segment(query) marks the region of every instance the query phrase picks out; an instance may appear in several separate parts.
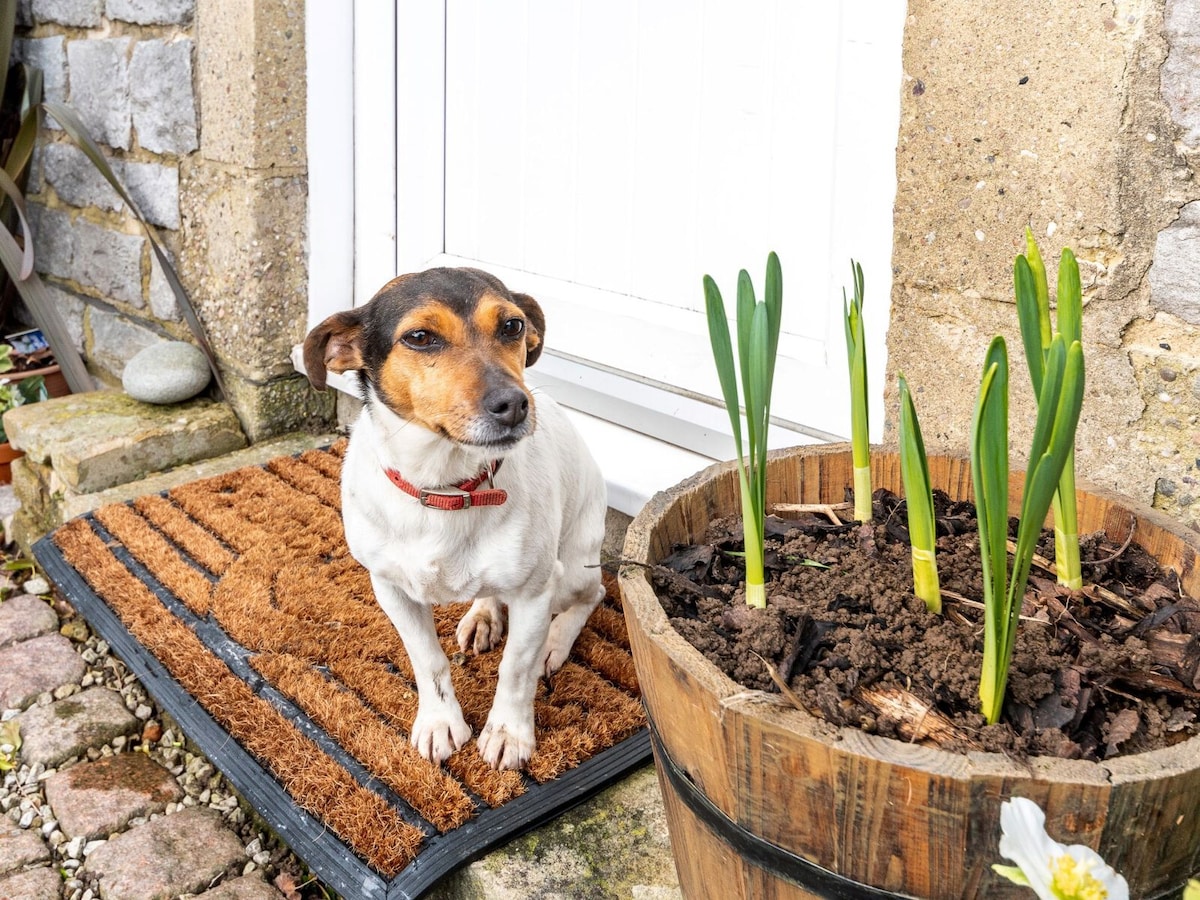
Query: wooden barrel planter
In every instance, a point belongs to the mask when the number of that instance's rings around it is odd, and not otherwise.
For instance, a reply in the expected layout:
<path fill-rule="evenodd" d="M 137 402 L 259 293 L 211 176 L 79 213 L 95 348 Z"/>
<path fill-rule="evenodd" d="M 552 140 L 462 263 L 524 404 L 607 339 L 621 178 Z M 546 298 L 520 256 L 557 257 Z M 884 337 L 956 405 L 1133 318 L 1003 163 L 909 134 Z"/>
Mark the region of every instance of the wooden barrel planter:
<path fill-rule="evenodd" d="M 642 568 L 626 564 L 619 576 L 631 643 L 651 724 L 673 851 L 684 893 L 687 898 L 943 898 L 1032 896 L 990 871 L 998 856 L 1000 804 L 1011 796 L 1027 796 L 1046 810 L 1049 833 L 1092 847 L 1128 879 L 1131 897 L 1177 897 L 1188 877 L 1200 869 L 1200 735 L 1172 747 L 1097 763 L 1040 758 L 1025 764 L 996 753 L 957 754 L 831 726 L 804 712 L 763 702 L 719 671 L 672 628 Z M 666 557 L 675 545 L 701 540 L 711 519 L 741 513 L 734 465 L 721 463 L 653 498 L 627 531 L 625 559 L 651 564 Z M 1134 530 L 1134 539 L 1162 563 L 1178 571 L 1192 596 L 1200 595 L 1200 536 L 1159 513 L 1098 490 L 1079 490 L 1080 533 L 1103 530 L 1118 544 Z M 775 452 L 769 464 L 768 503 L 839 502 L 853 478 L 848 445 L 830 445 Z M 958 499 L 970 498 L 970 466 L 965 457 L 930 458 L 932 483 Z M 874 485 L 901 492 L 898 456 L 881 450 L 872 455 Z M 1020 475 L 1013 477 L 1010 515 L 1019 512 Z"/>

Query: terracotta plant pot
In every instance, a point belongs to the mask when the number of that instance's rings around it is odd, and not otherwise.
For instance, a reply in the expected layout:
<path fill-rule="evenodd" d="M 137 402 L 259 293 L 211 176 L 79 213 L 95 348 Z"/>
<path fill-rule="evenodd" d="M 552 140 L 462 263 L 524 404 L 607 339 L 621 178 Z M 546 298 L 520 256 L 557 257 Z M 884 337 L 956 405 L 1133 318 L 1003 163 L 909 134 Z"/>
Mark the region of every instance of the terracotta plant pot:
<path fill-rule="evenodd" d="M 0 485 L 12 483 L 12 474 L 11 465 L 14 460 L 24 456 L 24 452 L 13 448 L 10 442 L 7 441 L 0 443 Z"/>
<path fill-rule="evenodd" d="M 68 396 L 71 392 L 59 365 L 54 364 L 42 368 L 27 370 L 20 372 L 10 372 L 0 376 L 12 382 L 17 382 L 38 375 L 43 375 L 49 398 Z"/>
<path fill-rule="evenodd" d="M 1200 735 L 1166 749 L 1096 762 L 1038 758 L 1027 764 L 993 753 L 957 754 L 831 726 L 806 713 L 766 703 L 724 675 L 672 628 L 641 566 L 626 565 L 620 580 L 633 652 L 651 724 L 674 855 L 685 896 L 690 898 L 1027 897 L 1030 891 L 1010 884 L 989 869 L 999 861 L 999 805 L 1010 796 L 1027 796 L 1047 811 L 1047 830 L 1064 842 L 1090 845 L 1128 879 L 1131 897 L 1175 896 L 1200 863 Z M 741 513 L 735 466 L 721 463 L 653 498 L 628 530 L 624 558 L 651 565 L 669 554 L 674 544 L 701 541 L 711 519 Z M 1192 596 L 1200 594 L 1200 536 L 1159 513 L 1100 491 L 1079 490 L 1079 533 L 1103 530 L 1118 545 L 1134 529 L 1134 539 L 1162 563 L 1178 571 Z M 853 478 L 848 444 L 778 451 L 769 462 L 768 503 L 838 502 Z M 932 484 L 959 500 L 970 498 L 970 466 L 966 458 L 930 458 Z M 872 456 L 874 486 L 901 491 L 897 454 L 877 451 Z M 1021 475 L 1013 474 L 1010 515 L 1018 514 Z"/>

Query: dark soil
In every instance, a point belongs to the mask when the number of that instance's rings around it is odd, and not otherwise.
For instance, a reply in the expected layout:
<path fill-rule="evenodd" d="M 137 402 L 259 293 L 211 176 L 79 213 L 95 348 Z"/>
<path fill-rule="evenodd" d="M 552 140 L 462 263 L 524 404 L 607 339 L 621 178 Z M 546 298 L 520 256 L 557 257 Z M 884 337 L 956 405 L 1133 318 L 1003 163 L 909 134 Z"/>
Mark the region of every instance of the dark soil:
<path fill-rule="evenodd" d="M 1140 546 L 1111 547 L 1100 534 L 1083 540 L 1085 590 L 1074 594 L 1056 585 L 1054 573 L 1035 566 L 1026 595 L 1001 722 L 988 727 L 978 711 L 983 628 L 979 546 L 973 506 L 937 496 L 939 534 L 937 560 L 943 595 L 943 614 L 931 614 L 913 592 L 904 503 L 888 492 L 878 491 L 873 524 L 836 525 L 823 516 L 805 514 L 797 520 L 768 519 L 766 610 L 744 605 L 744 569 L 740 518 L 714 522 L 704 544 L 679 548 L 652 575 L 674 628 L 734 680 L 751 689 L 778 691 L 772 672 L 795 693 L 792 701 L 829 722 L 895 738 L 937 744 L 951 750 L 975 748 L 1021 756 L 1036 755 L 1095 760 L 1173 745 L 1200 731 L 1200 604 L 1183 595 L 1176 574 L 1162 569 Z M 1038 551 L 1053 556 L 1053 537 L 1047 533 Z"/>

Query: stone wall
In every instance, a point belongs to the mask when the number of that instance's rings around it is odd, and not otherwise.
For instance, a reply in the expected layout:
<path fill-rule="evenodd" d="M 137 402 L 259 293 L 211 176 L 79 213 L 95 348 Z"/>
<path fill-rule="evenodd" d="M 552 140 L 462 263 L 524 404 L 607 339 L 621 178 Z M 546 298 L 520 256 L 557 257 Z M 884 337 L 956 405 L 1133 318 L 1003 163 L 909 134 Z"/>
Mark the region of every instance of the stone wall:
<path fill-rule="evenodd" d="M 1084 329 L 1087 387 L 1079 438 L 1079 477 L 1167 510 L 1193 525 L 1200 523 L 1200 189 L 1200 7 L 1189 0 L 981 4 L 974 0 L 910 0 L 905 36 L 901 127 L 898 141 L 892 318 L 889 331 L 888 409 L 896 408 L 895 373 L 902 370 L 914 388 L 927 445 L 966 448 L 985 345 L 995 333 L 1006 335 L 1013 364 L 1011 409 L 1014 458 L 1028 451 L 1034 408 L 1012 300 L 1012 264 L 1028 223 L 1041 246 L 1053 286 L 1060 250 L 1069 246 L 1079 258 L 1085 294 Z M 887 428 L 894 440 L 894 413 Z"/>
<path fill-rule="evenodd" d="M 22 0 L 19 13 L 22 32 L 15 54 L 44 70 L 47 99 L 69 102 L 110 157 L 133 198 L 166 242 L 216 352 L 235 412 L 251 440 L 329 420 L 333 400 L 314 394 L 289 365 L 290 346 L 302 339 L 307 307 L 303 0 L 228 3 L 223 0 Z M 91 371 L 102 384 L 118 385 L 125 362 L 142 348 L 165 339 L 188 339 L 189 333 L 139 225 L 63 132 L 47 123 L 31 183 L 38 268 L 60 300 Z"/>

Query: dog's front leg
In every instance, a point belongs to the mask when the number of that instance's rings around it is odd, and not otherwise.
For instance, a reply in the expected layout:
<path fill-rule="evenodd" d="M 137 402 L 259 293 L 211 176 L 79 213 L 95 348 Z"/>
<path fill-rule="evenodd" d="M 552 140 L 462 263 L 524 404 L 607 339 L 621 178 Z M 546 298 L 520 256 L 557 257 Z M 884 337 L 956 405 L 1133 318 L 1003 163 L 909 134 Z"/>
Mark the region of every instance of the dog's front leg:
<path fill-rule="evenodd" d="M 473 731 L 465 721 L 451 682 L 449 662 L 439 642 L 431 610 L 428 606 L 414 601 L 390 582 L 373 576 L 372 583 L 377 600 L 397 630 L 410 660 L 418 690 L 418 712 L 412 727 L 411 742 L 422 756 L 438 765 L 468 741 Z"/>
<path fill-rule="evenodd" d="M 542 668 L 540 656 L 549 628 L 551 589 L 535 597 L 517 599 L 509 604 L 509 635 L 499 669 L 497 691 L 486 723 L 478 739 L 479 752 L 488 764 L 497 769 L 516 769 L 529 760 L 535 746 L 533 702 Z"/>

